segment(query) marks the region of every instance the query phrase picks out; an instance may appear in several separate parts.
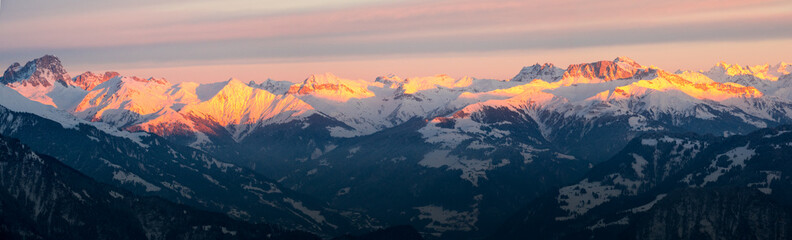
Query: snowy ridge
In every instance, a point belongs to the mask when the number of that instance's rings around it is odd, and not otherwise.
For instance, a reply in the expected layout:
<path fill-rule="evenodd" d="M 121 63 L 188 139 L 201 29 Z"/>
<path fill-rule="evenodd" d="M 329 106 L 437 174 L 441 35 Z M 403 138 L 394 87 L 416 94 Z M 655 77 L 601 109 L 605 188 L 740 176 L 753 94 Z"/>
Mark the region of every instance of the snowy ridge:
<path fill-rule="evenodd" d="M 141 137 L 148 135 L 145 133 L 132 133 L 116 129 L 104 123 L 94 123 L 85 121 L 56 108 L 36 102 L 26 98 L 14 90 L 5 86 L 0 86 L 0 105 L 6 109 L 17 112 L 30 113 L 56 122 L 60 124 L 65 128 L 75 128 L 80 124 L 84 124 L 93 126 L 102 131 L 115 136 L 127 138 L 134 141 L 142 146 L 147 146 L 142 143 Z"/>
<path fill-rule="evenodd" d="M 509 109 L 523 113 L 524 118 L 543 126 L 541 131 L 546 137 L 553 132 L 553 123 L 541 118 L 552 112 L 571 119 L 595 119 L 607 116 L 625 116 L 632 119 L 630 124 L 636 132 L 663 129 L 650 123 L 666 116 L 681 118 L 715 119 L 725 113 L 739 118 L 747 124 L 762 127 L 771 122 L 792 118 L 792 81 L 778 80 L 789 78 L 790 64 L 745 67 L 722 63 L 707 72 L 680 72 L 673 74 L 657 68 L 644 66 L 625 56 L 613 60 L 569 65 L 565 70 L 548 63 L 526 66 L 510 81 L 480 79 L 468 77 L 454 78 L 447 75 L 404 78 L 393 75 L 379 77 L 372 81 L 343 79 L 330 73 L 311 75 L 300 83 L 268 80 L 259 84 L 253 82 L 245 84 L 238 80 L 204 84 L 185 82 L 174 85 L 163 79 L 128 77 L 112 72 L 101 74 L 85 73 L 73 79 L 66 78 L 62 84 L 10 85 L 26 97 L 70 112 L 82 119 L 106 123 L 121 129 L 150 132 L 160 135 L 188 135 L 193 137 L 193 146 L 211 144 L 210 137 L 221 133 L 209 126 L 218 125 L 230 134 L 234 141 L 240 141 L 257 128 L 273 124 L 304 120 L 312 114 L 319 114 L 341 122 L 349 127 L 332 126 L 327 129 L 331 136 L 342 138 L 367 135 L 396 126 L 414 118 L 433 119 L 431 126 L 447 118 L 481 117 L 480 112 L 486 109 Z M 61 78 L 56 74 L 34 74 L 20 66 L 13 66 L 7 71 L 21 82 L 20 76 L 45 76 L 46 83 L 55 83 Z M 38 72 L 60 72 L 59 59 L 48 55 L 51 70 Z"/>
<path fill-rule="evenodd" d="M 516 76 L 511 79 L 511 81 L 525 82 L 529 82 L 534 80 L 539 79 L 550 82 L 554 82 L 562 77 L 565 71 L 563 69 L 556 67 L 550 63 L 546 63 L 542 65 L 536 64 L 531 66 L 527 66 L 522 69 Z"/>
<path fill-rule="evenodd" d="M 264 90 L 252 88 L 233 78 L 215 95 L 210 99 L 206 101 L 186 106 L 179 111 L 182 114 L 200 117 L 206 119 L 211 119 L 221 125 L 226 126 L 243 126 L 235 128 L 232 133 L 235 140 L 241 140 L 249 130 L 250 125 L 277 122 L 284 122 L 296 117 L 309 115 L 314 112 L 312 107 L 301 100 L 291 95 L 275 95 Z"/>
<path fill-rule="evenodd" d="M 345 102 L 352 98 L 358 99 L 371 97 L 375 94 L 367 89 L 367 83 L 362 81 L 358 81 L 339 78 L 331 73 L 327 73 L 323 74 L 315 74 L 310 76 L 301 84 L 296 84 L 291 86 L 286 94 L 309 95 L 332 101 Z"/>
<path fill-rule="evenodd" d="M 106 72 L 102 74 L 96 74 L 92 72 L 88 71 L 77 76 L 73 78 L 69 85 L 76 86 L 87 91 L 91 91 L 96 86 L 113 78 L 120 76 L 119 72 Z"/>
<path fill-rule="evenodd" d="M 90 91 L 74 111 L 75 115 L 89 120 L 106 122 L 133 131 L 145 131 L 167 136 L 171 133 L 184 133 L 193 134 L 197 139 L 192 145 L 199 146 L 211 142 L 206 135 L 211 133 L 202 131 L 195 122 L 195 118 L 214 122 L 228 128 L 235 140 L 243 139 L 253 126 L 267 123 L 284 122 L 300 116 L 312 114 L 312 107 L 291 95 L 275 95 L 264 90 L 251 87 L 236 79 L 210 84 L 182 83 L 174 85 L 163 79 L 144 79 L 133 77 L 116 77 L 99 85 Z"/>

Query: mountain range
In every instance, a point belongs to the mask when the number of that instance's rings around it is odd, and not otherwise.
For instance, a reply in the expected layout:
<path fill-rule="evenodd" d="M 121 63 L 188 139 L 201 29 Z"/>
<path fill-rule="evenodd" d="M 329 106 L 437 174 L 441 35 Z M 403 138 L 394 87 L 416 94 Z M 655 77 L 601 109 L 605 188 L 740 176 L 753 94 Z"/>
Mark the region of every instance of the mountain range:
<path fill-rule="evenodd" d="M 259 224 L 270 223 L 327 237 L 350 233 L 359 234 L 387 226 L 409 224 L 428 238 L 519 238 L 533 232 L 544 232 L 547 239 L 628 236 L 635 238 L 669 237 L 653 230 L 662 218 L 709 217 L 700 212 L 679 215 L 679 203 L 752 206 L 778 221 L 779 228 L 760 233 L 788 237 L 788 195 L 776 186 L 790 183 L 783 170 L 784 140 L 775 141 L 792 121 L 792 64 L 752 66 L 720 63 L 705 71 L 678 70 L 671 72 L 625 58 L 569 65 L 565 70 L 549 63 L 523 67 L 511 80 L 456 78 L 445 75 L 403 78 L 395 75 L 381 76 L 371 81 L 344 79 L 329 73 L 311 75 L 301 82 L 267 80 L 246 83 L 236 79 L 212 83 L 170 82 L 166 79 L 124 76 L 116 72 L 84 73 L 71 78 L 57 57 L 48 55 L 27 63 L 11 65 L 0 79 L 0 134 L 19 139 L 36 152 L 51 156 L 95 180 L 143 196 L 156 196 L 205 211 L 222 212 L 234 219 Z M 728 229 L 708 229 L 710 236 L 724 236 Z M 686 222 L 665 222 L 667 228 L 682 228 Z M 738 229 L 768 223 L 753 219 Z M 779 135 L 745 142 L 762 134 Z M 761 234 L 740 229 L 739 234 Z M 684 233 L 677 238 L 701 236 Z"/>

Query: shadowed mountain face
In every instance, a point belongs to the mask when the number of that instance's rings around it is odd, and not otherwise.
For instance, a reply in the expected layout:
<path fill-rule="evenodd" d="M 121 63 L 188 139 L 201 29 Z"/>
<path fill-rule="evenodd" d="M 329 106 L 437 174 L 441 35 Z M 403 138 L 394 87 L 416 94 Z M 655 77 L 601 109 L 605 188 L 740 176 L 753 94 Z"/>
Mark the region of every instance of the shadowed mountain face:
<path fill-rule="evenodd" d="M 742 188 L 713 188 L 700 190 L 688 189 L 670 193 L 667 198 L 653 207 L 654 209 L 638 219 L 635 224 L 635 239 L 789 239 L 792 228 L 792 217 L 787 208 L 769 198 L 760 192 L 752 189 Z"/>
<path fill-rule="evenodd" d="M 525 67 L 510 81 L 441 75 L 418 77 L 381 76 L 372 81 L 345 79 L 329 73 L 312 75 L 297 83 L 271 80 L 247 83 L 234 79 L 213 83 L 172 83 L 164 79 L 122 76 L 114 72 L 99 74 L 88 72 L 69 79 L 56 57 L 46 56 L 23 65 L 10 66 L 0 88 L 0 133 L 18 138 L 33 149 L 52 156 L 100 182 L 130 190 L 135 194 L 157 196 L 204 210 L 219 211 L 239 220 L 270 223 L 331 237 L 351 233 L 350 237 L 392 225 L 409 224 L 426 238 L 478 239 L 493 235 L 517 238 L 531 234 L 519 229 L 533 229 L 538 237 L 565 238 L 636 235 L 648 210 L 627 216 L 619 205 L 637 207 L 672 196 L 681 181 L 697 190 L 720 185 L 722 179 L 738 179 L 724 186 L 751 188 L 769 195 L 768 201 L 782 201 L 774 195 L 787 193 L 771 186 L 785 179 L 773 167 L 762 167 L 744 180 L 728 173 L 753 164 L 739 156 L 766 148 L 765 156 L 785 151 L 784 143 L 753 148 L 760 140 L 720 149 L 727 137 L 792 123 L 792 84 L 787 65 L 746 67 L 721 63 L 707 71 L 679 71 L 674 73 L 640 64 L 628 58 L 573 64 L 563 69 L 548 63 Z M 509 221 L 510 230 L 501 225 L 518 211 L 526 221 Z M 709 201 L 740 205 L 746 202 L 724 202 L 714 194 Z M 784 161 L 770 161 L 767 166 L 786 166 Z M 540 208 L 524 207 L 531 202 Z M 679 217 L 665 212 L 668 218 Z"/>
<path fill-rule="evenodd" d="M 36 153 L 16 140 L 0 136 L 0 217 L 0 235 L 4 239 L 265 239 L 320 239 L 308 233 L 283 230 L 274 226 L 263 224 L 252 224 L 233 220 L 223 214 L 205 212 L 157 198 L 136 196 L 128 191 L 99 183 L 50 157 Z"/>
<path fill-rule="evenodd" d="M 0 133 L 20 139 L 34 150 L 57 157 L 63 163 L 101 182 L 126 189 L 138 195 L 156 196 L 205 210 L 223 212 L 234 218 L 254 222 L 275 223 L 289 228 L 335 235 L 368 227 L 339 214 L 338 210 L 332 209 L 322 202 L 284 188 L 274 181 L 246 169 L 220 161 L 203 152 L 183 146 L 172 145 L 166 140 L 152 135 L 122 135 L 112 135 L 86 123 L 82 123 L 72 127 L 65 127 L 59 123 L 33 114 L 16 112 L 0 107 Z M 346 214 L 355 215 L 350 211 L 342 211 Z"/>
<path fill-rule="evenodd" d="M 636 138 L 615 156 L 593 168 L 583 180 L 550 192 L 527 205 L 506 223 L 491 239 L 516 239 L 531 233 L 541 232 L 536 237 L 548 239 L 610 239 L 614 238 L 629 239 L 788 239 L 792 225 L 790 214 L 792 198 L 789 189 L 792 185 L 789 177 L 792 167 L 788 157 L 792 152 L 792 126 L 783 126 L 776 128 L 762 129 L 744 136 L 721 138 L 689 134 L 658 133 L 643 135 Z"/>

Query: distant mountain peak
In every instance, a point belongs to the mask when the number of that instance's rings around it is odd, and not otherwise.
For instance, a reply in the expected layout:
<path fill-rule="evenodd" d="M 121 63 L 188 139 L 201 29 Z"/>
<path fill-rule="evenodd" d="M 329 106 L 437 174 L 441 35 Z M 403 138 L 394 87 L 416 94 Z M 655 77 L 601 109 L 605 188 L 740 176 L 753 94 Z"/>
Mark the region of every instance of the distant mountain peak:
<path fill-rule="evenodd" d="M 721 70 L 722 71 L 727 74 L 731 76 L 742 75 L 750 75 L 751 73 L 748 69 L 744 68 L 738 64 L 730 64 L 723 61 L 720 61 L 713 69 Z"/>
<path fill-rule="evenodd" d="M 541 79 L 548 82 L 552 82 L 560 79 L 563 75 L 564 70 L 555 66 L 551 63 L 545 63 L 541 65 L 537 63 L 531 66 L 524 66 L 521 70 L 511 81 L 524 82 L 530 82 L 536 79 Z"/>
<path fill-rule="evenodd" d="M 734 81 L 742 83 L 765 80 L 774 81 L 778 80 L 779 78 L 792 72 L 792 67 L 789 63 L 783 62 L 774 65 L 766 64 L 750 66 L 751 65 L 742 66 L 738 64 L 731 64 L 721 61 L 710 69 L 710 70 L 704 73 L 716 79 L 723 79 L 726 81 Z"/>
<path fill-rule="evenodd" d="M 70 84 L 81 88 L 85 90 L 90 91 L 96 86 L 113 78 L 120 76 L 119 72 L 109 71 L 102 74 L 97 74 L 90 71 L 81 74 L 73 78 Z"/>
<path fill-rule="evenodd" d="M 227 80 L 227 82 L 230 84 L 237 84 L 246 85 L 245 83 L 238 79 L 234 77 L 232 77 Z"/>
<path fill-rule="evenodd" d="M 601 61 L 589 63 L 573 64 L 569 65 L 562 78 L 562 81 L 567 84 L 588 83 L 593 83 L 606 82 L 615 80 L 631 78 L 641 70 L 647 69 L 630 58 L 624 57 L 618 57 L 612 61 Z"/>
<path fill-rule="evenodd" d="M 682 76 L 661 70 L 657 72 L 657 78 L 651 80 L 638 82 L 625 86 L 616 88 L 614 92 L 620 94 L 610 96 L 619 98 L 626 97 L 630 97 L 638 95 L 645 95 L 648 88 L 657 91 L 661 91 L 676 90 L 696 99 L 707 99 L 717 101 L 721 101 L 732 98 L 758 98 L 763 96 L 762 92 L 753 87 L 745 86 L 735 83 L 723 83 L 715 82 L 705 76 L 696 76 L 692 73 L 686 73 Z"/>
<path fill-rule="evenodd" d="M 338 77 L 331 73 L 325 73 L 323 74 L 313 74 L 304 80 L 302 84 L 296 84 L 291 86 L 287 93 L 288 94 L 305 95 L 311 94 L 319 97 L 342 101 L 346 101 L 351 98 L 364 98 L 374 96 L 374 94 L 367 89 L 367 85 L 359 81 L 344 79 Z"/>
<path fill-rule="evenodd" d="M 339 77 L 338 77 L 332 73 L 328 72 L 320 74 L 312 74 L 307 78 L 304 80 L 304 84 L 335 84 L 339 82 Z"/>
<path fill-rule="evenodd" d="M 387 74 L 389 75 L 382 76 L 378 76 L 375 80 L 375 82 L 378 82 L 389 85 L 389 86 L 395 84 L 402 84 L 406 81 L 400 77 L 394 74 Z"/>
<path fill-rule="evenodd" d="M 775 66 L 774 67 L 775 71 L 776 71 L 781 74 L 786 75 L 792 73 L 792 63 L 782 62 L 781 62 Z"/>
<path fill-rule="evenodd" d="M 616 63 L 622 62 L 632 64 L 637 64 L 637 62 L 632 59 L 628 57 L 622 56 L 620 56 L 616 58 L 613 62 Z"/>
<path fill-rule="evenodd" d="M 64 85 L 71 79 L 58 58 L 52 55 L 46 55 L 28 62 L 23 67 L 21 64 L 17 63 L 12 64 L 4 73 L 0 81 L 4 84 L 18 84 L 24 86 L 40 86 L 47 87 L 52 86 L 55 82 L 59 82 Z"/>
<path fill-rule="evenodd" d="M 437 87 L 452 88 L 469 87 L 472 83 L 472 78 L 468 77 L 464 77 L 459 79 L 455 79 L 445 74 L 439 74 L 429 77 L 412 77 L 405 79 L 405 83 L 400 86 L 400 91 L 405 94 L 413 94 L 422 91 L 432 89 L 436 89 Z"/>

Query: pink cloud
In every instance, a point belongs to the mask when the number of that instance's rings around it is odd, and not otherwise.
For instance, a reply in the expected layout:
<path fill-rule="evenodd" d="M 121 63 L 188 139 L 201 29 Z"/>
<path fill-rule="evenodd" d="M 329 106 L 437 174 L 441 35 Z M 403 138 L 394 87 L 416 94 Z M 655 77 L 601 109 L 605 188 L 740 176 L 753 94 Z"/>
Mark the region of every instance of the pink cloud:
<path fill-rule="evenodd" d="M 158 11 L 147 11 L 143 8 L 93 13 L 78 12 L 56 18 L 24 19 L 1 26 L 0 31 L 7 37 L 0 49 L 51 47 L 82 47 L 115 46 L 245 39 L 290 38 L 325 38 L 354 40 L 359 37 L 357 41 L 383 39 L 393 36 L 409 39 L 438 36 L 474 36 L 478 34 L 505 34 L 517 32 L 529 32 L 543 29 L 542 25 L 549 25 L 557 31 L 571 31 L 583 28 L 642 28 L 674 23 L 673 18 L 703 22 L 726 17 L 718 16 L 718 12 L 729 11 L 738 13 L 755 8 L 760 9 L 737 16 L 743 20 L 762 19 L 775 4 L 789 8 L 790 4 L 786 1 L 745 1 L 727 0 L 683 1 L 679 0 L 663 1 L 596 1 L 568 0 L 537 3 L 505 0 L 485 1 L 464 0 L 460 1 L 423 1 L 300 12 L 295 13 L 241 17 L 192 15 L 188 12 L 171 12 L 167 15 L 157 15 Z"/>

